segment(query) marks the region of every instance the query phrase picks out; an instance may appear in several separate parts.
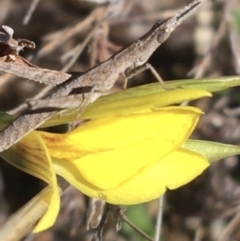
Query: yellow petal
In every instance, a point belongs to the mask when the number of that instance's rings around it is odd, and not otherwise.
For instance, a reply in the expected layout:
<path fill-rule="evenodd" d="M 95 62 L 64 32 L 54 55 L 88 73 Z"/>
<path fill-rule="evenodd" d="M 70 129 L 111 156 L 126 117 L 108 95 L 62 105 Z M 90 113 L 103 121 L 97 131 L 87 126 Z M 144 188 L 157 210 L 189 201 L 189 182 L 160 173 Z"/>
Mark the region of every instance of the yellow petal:
<path fill-rule="evenodd" d="M 130 178 L 137 173 L 143 168 L 156 162 L 175 149 L 175 144 L 178 144 L 177 139 L 172 141 L 168 139 L 162 146 L 159 140 L 159 136 L 155 136 L 137 144 L 122 148 L 118 149 L 95 154 L 90 154 L 78 159 L 71 162 L 79 171 L 81 176 L 87 181 L 93 185 L 103 190 L 114 188 L 118 187 L 123 182 Z"/>
<path fill-rule="evenodd" d="M 53 143 L 55 149 L 60 156 L 55 155 L 52 147 L 48 145 L 51 156 L 58 158 L 65 159 L 69 159 L 69 153 L 65 154 L 65 150 L 69 152 L 69 146 L 75 144 L 79 154 L 76 152 L 75 160 L 71 160 L 76 169 L 77 168 L 85 180 L 101 189 L 115 188 L 124 181 L 137 173 L 141 169 L 156 162 L 176 149 L 188 138 L 196 124 L 199 116 L 199 110 L 197 113 L 194 108 L 184 107 L 168 107 L 148 113 L 128 116 L 118 118 L 114 117 L 104 121 L 104 123 L 97 121 L 86 123 L 85 127 L 80 127 L 78 131 L 74 131 L 69 134 L 63 136 L 71 137 L 74 135 L 72 142 L 68 140 L 68 145 L 61 148 L 55 148 L 59 141 Z M 89 148 L 87 154 L 81 157 L 81 153 L 85 152 L 84 148 Z M 106 121 L 108 121 L 108 125 L 104 125 Z M 72 159 L 74 154 L 70 153 Z"/>
<path fill-rule="evenodd" d="M 71 160 L 78 159 L 88 154 L 97 154 L 110 150 L 115 150 L 120 148 L 127 147 L 146 140 L 155 136 L 159 136 L 159 145 L 162 155 L 166 155 L 181 142 L 184 142 L 188 137 L 197 123 L 199 115 L 203 113 L 199 109 L 192 107 L 165 107 L 158 109 L 152 110 L 152 112 L 135 114 L 124 116 L 115 116 L 110 118 L 93 120 L 88 122 L 67 134 L 54 134 L 41 132 L 41 135 L 49 149 L 50 155 L 59 159 L 66 159 Z"/>
<path fill-rule="evenodd" d="M 38 223 L 33 232 L 39 232 L 52 226 L 56 219 L 60 206 L 60 198 L 58 192 L 58 188 L 57 184 L 56 175 L 54 171 L 51 158 L 45 145 L 40 135 L 36 132 L 32 132 L 11 148 L 8 150 L 2 153 L 2 157 L 11 164 L 23 171 L 38 178 L 39 178 L 49 184 L 52 188 L 52 193 L 42 196 L 43 202 L 44 200 L 49 206 L 48 210 Z"/>
<path fill-rule="evenodd" d="M 154 164 L 144 168 L 116 188 L 106 190 L 102 190 L 92 185 L 82 177 L 77 169 L 73 167 L 72 163 L 61 160 L 54 159 L 54 166 L 57 173 L 65 178 L 73 185 L 90 197 L 101 198 L 112 204 L 130 205 L 149 201 L 162 195 L 166 190 L 166 188 L 173 189 L 177 188 L 189 182 L 201 173 L 205 169 L 209 166 L 209 162 L 201 155 L 191 151 L 180 148 L 179 150 L 173 152 L 164 158 Z M 105 178 L 104 174 L 101 178 Z"/>
<path fill-rule="evenodd" d="M 178 88 L 166 91 L 162 90 L 159 88 L 151 88 L 147 85 L 141 89 L 136 88 L 132 88 L 105 96 L 99 99 L 95 102 L 89 105 L 81 115 L 81 119 L 87 119 L 104 118 L 112 116 L 130 114 L 143 111 L 144 110 L 159 107 L 169 106 L 175 104 L 203 97 L 210 97 L 212 94 L 204 90 L 188 89 L 184 89 Z M 158 89 L 158 92 L 155 91 Z"/>

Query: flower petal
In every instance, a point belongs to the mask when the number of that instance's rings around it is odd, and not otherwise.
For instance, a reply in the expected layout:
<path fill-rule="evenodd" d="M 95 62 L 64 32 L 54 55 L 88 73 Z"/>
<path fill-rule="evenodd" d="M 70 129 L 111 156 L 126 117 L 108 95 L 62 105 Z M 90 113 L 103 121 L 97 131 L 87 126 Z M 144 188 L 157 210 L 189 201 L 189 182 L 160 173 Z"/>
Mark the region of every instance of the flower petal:
<path fill-rule="evenodd" d="M 149 87 L 148 91 L 141 89 L 133 88 L 116 93 L 111 94 L 98 99 L 97 101 L 89 105 L 81 115 L 81 119 L 87 119 L 104 118 L 119 115 L 125 115 L 143 111 L 143 110 L 162 107 L 180 103 L 196 99 L 203 97 L 210 97 L 212 94 L 204 90 L 188 89 L 177 88 L 172 90 L 164 91 L 160 87 L 156 93 L 156 86 L 152 91 Z M 129 94 L 125 94 L 126 91 Z"/>
<path fill-rule="evenodd" d="M 117 92 L 107 95 L 103 96 L 98 99 L 93 103 L 89 104 L 82 114 L 81 113 L 80 119 L 94 119 L 105 118 L 120 115 L 125 115 L 145 111 L 146 109 L 150 109 L 158 107 L 168 106 L 174 104 L 181 103 L 185 101 L 193 100 L 198 98 L 211 96 L 211 94 L 203 89 L 198 89 L 193 87 L 194 83 L 189 83 L 188 81 L 184 81 L 180 86 L 177 80 L 175 83 L 178 87 L 170 85 L 172 88 L 176 88 L 168 91 L 163 90 L 161 85 L 158 83 L 154 84 L 156 85 L 150 84 L 136 87 Z M 43 125 L 44 127 L 48 126 L 57 125 L 70 122 L 77 119 L 78 112 L 73 113 L 73 109 L 65 112 L 66 114 L 60 118 L 56 116 Z M 198 88 L 203 87 L 199 85 L 199 79 L 198 82 Z M 184 89 L 186 84 L 186 88 L 192 88 L 190 89 Z"/>
<path fill-rule="evenodd" d="M 175 189 L 189 182 L 201 173 L 206 168 L 209 166 L 209 162 L 201 155 L 191 151 L 180 148 L 179 150 L 175 151 L 152 165 L 144 168 L 116 188 L 106 190 L 102 190 L 92 185 L 88 181 L 84 180 L 77 169 L 73 167 L 71 163 L 61 160 L 53 159 L 56 172 L 68 180 L 73 185 L 90 197 L 101 198 L 108 202 L 113 204 L 128 205 L 146 202 L 159 197 L 166 191 L 166 188 Z M 105 177 L 103 174 L 99 181 Z"/>
<path fill-rule="evenodd" d="M 159 142 L 161 142 L 161 146 L 167 153 L 176 147 L 175 139 L 178 142 L 184 142 L 188 137 L 197 123 L 199 115 L 203 113 L 199 109 L 192 107 L 165 107 L 163 108 L 151 110 L 147 113 L 141 113 L 123 116 L 116 116 L 106 119 L 99 119 L 90 121 L 80 126 L 73 131 L 66 134 L 55 134 L 43 132 L 40 132 L 49 150 L 51 156 L 61 159 L 66 159 L 71 160 L 78 159 L 87 154 L 98 154 L 107 151 L 130 146 L 155 136 L 159 136 Z"/>
<path fill-rule="evenodd" d="M 68 159 L 70 154 L 72 159 L 73 154 L 67 149 L 75 144 L 75 160 L 70 160 L 79 171 L 85 180 L 103 190 L 119 186 L 122 182 L 136 174 L 139 170 L 156 162 L 176 149 L 188 138 L 196 124 L 200 113 L 197 109 L 189 107 L 167 107 L 152 112 L 124 117 L 115 117 L 103 121 L 95 121 L 87 123 L 79 128 L 79 130 L 70 132 L 71 133 L 63 136 L 73 139 L 68 141 L 68 146 L 58 148 L 59 141 L 53 143 L 54 149 L 50 146 L 52 143 L 47 142 L 51 156 L 63 159 Z M 108 121 L 108 125 L 106 125 L 105 121 Z M 65 150 L 68 151 L 66 157 Z M 80 155 L 85 152 L 85 156 Z"/>
<path fill-rule="evenodd" d="M 56 219 L 60 206 L 60 198 L 59 196 L 56 175 L 54 171 L 51 158 L 45 145 L 40 135 L 36 132 L 32 132 L 11 148 L 1 153 L 1 156 L 8 162 L 21 170 L 42 180 L 49 184 L 52 188 L 52 192 L 47 195 L 43 195 L 42 198 L 49 206 L 48 210 L 38 223 L 33 232 L 39 232 L 52 226 Z"/>

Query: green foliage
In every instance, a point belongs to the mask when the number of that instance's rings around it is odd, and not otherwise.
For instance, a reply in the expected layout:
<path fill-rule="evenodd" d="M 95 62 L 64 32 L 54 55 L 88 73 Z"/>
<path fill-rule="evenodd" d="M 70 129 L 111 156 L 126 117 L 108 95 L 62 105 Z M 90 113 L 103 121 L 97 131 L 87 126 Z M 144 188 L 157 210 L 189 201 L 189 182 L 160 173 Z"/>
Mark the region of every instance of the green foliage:
<path fill-rule="evenodd" d="M 146 204 L 141 204 L 137 205 L 130 206 L 126 209 L 125 213 L 129 220 L 133 223 L 145 233 L 152 237 L 154 236 L 155 225 L 151 217 L 150 216 L 146 206 Z M 127 224 L 123 223 L 123 227 L 121 231 L 122 232 L 127 236 L 129 241 L 136 241 L 136 240 L 140 241 L 144 241 L 146 240 L 130 227 Z"/>

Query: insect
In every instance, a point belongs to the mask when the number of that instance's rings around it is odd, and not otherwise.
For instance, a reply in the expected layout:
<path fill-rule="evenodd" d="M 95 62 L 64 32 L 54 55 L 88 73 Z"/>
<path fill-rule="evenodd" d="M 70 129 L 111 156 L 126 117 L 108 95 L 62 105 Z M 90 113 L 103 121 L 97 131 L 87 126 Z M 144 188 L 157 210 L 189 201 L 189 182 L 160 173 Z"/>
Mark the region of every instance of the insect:
<path fill-rule="evenodd" d="M 43 106 L 50 106 L 54 104 L 58 98 L 64 98 L 65 106 L 66 108 L 71 106 L 73 99 L 70 97 L 68 102 L 68 95 L 74 90 L 79 89 L 80 91 L 87 88 L 88 92 L 84 94 L 84 98 L 80 95 L 80 112 L 90 103 L 94 101 L 104 93 L 113 87 L 119 76 L 123 76 L 127 79 L 132 72 L 137 69 L 143 70 L 149 68 L 161 83 L 161 80 L 159 76 L 153 68 L 147 62 L 152 54 L 163 42 L 167 40 L 170 35 L 179 24 L 191 15 L 194 11 L 198 9 L 205 0 L 196 0 L 191 3 L 180 10 L 173 16 L 164 21 L 158 21 L 153 26 L 146 34 L 107 60 L 82 74 L 75 74 L 63 83 L 55 87 L 52 94 L 45 99 L 41 100 L 34 100 L 27 102 L 33 109 Z M 29 113 L 29 110 L 26 111 L 0 132 L 0 138 L 1 142 L 0 151 L 6 150 L 8 148 L 30 132 L 38 127 L 57 113 L 56 111 L 41 113 Z"/>

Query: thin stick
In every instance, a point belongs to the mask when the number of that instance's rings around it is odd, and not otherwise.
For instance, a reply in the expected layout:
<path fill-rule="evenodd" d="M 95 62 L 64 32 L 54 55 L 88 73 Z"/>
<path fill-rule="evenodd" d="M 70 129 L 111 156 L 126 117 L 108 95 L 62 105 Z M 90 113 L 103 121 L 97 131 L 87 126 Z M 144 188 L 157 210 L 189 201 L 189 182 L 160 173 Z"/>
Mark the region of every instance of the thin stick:
<path fill-rule="evenodd" d="M 154 241 L 160 241 L 161 236 L 162 224 L 163 213 L 164 201 L 164 195 L 163 195 L 159 198 L 158 207 L 157 220 L 156 224 L 155 233 Z"/>
<path fill-rule="evenodd" d="M 75 47 L 73 56 L 69 62 L 62 70 L 64 72 L 69 70 L 76 61 L 77 59 L 83 51 L 84 49 L 89 43 L 93 36 L 95 32 L 98 27 L 98 24 L 88 35 L 83 42 L 79 44 Z"/>
<path fill-rule="evenodd" d="M 119 213 L 119 217 L 120 217 L 122 221 L 129 225 L 132 229 L 139 233 L 142 237 L 149 241 L 153 241 L 154 240 L 140 229 L 137 227 L 130 221 L 129 220 L 124 213 L 123 209 L 120 209 Z"/>
<path fill-rule="evenodd" d="M 44 38 L 45 41 L 49 41 L 40 51 L 37 55 L 38 58 L 46 56 L 48 54 L 55 49 L 63 44 L 69 39 L 81 31 L 88 29 L 92 26 L 94 22 L 101 22 L 103 18 L 104 14 L 106 10 L 106 7 L 99 7 L 91 12 L 86 18 L 75 25 L 67 28 L 63 30 L 53 33 L 49 35 Z"/>
<path fill-rule="evenodd" d="M 239 208 L 235 211 L 237 211 L 235 216 L 229 223 L 226 227 L 221 234 L 220 239 L 219 237 L 218 241 L 224 241 L 229 239 L 229 237 L 233 232 L 239 225 L 240 221 L 240 210 Z"/>
<path fill-rule="evenodd" d="M 31 19 L 33 13 L 37 6 L 40 1 L 41 0 L 32 0 L 32 2 L 29 9 L 28 10 L 28 11 L 23 20 L 23 24 L 26 25 L 28 24 L 30 19 Z"/>

